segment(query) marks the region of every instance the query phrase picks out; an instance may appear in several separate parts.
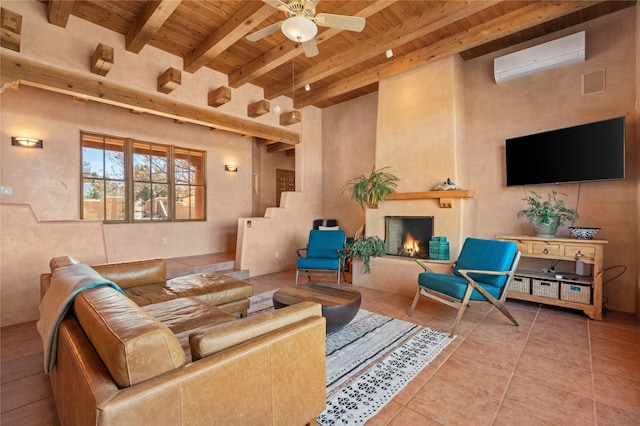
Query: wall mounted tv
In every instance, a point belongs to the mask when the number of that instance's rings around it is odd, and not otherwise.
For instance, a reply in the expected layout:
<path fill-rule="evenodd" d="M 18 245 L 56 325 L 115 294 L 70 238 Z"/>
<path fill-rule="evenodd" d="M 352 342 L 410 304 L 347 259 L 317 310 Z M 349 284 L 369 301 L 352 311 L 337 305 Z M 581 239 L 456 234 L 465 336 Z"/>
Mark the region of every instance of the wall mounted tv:
<path fill-rule="evenodd" d="M 506 139 L 506 168 L 507 186 L 590 181 L 616 179 L 625 179 L 625 116 L 536 134 Z"/>

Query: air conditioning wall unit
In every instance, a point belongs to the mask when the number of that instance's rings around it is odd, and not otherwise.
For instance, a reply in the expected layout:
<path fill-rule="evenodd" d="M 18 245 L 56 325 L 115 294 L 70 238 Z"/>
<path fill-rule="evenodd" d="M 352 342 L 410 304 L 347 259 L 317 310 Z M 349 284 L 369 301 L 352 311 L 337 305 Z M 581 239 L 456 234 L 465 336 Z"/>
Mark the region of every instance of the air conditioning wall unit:
<path fill-rule="evenodd" d="M 500 57 L 494 59 L 494 74 L 496 83 L 499 83 L 532 74 L 538 72 L 555 68 L 578 62 L 583 62 L 585 59 L 585 32 L 583 31 L 548 42 Z"/>

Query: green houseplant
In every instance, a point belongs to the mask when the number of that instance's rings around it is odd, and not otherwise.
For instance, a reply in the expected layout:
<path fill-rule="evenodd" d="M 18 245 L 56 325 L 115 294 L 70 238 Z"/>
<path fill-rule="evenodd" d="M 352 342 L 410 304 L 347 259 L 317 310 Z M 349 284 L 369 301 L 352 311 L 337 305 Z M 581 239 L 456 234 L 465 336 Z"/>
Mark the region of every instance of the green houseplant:
<path fill-rule="evenodd" d="M 518 214 L 518 217 L 525 216 L 529 218 L 534 230 L 536 236 L 543 237 L 554 237 L 558 228 L 568 221 L 573 223 L 578 217 L 577 211 L 566 206 L 564 200 L 558 198 L 558 191 L 550 192 L 545 199 L 540 195 L 533 191 L 529 191 L 529 195 L 522 199 L 527 202 L 529 208 L 521 210 Z"/>
<path fill-rule="evenodd" d="M 377 208 L 378 203 L 386 199 L 389 194 L 396 192 L 398 178 L 387 170 L 387 166 L 377 170 L 374 167 L 368 177 L 364 175 L 355 176 L 348 180 L 344 189 L 351 191 L 351 198 L 360 205 L 363 210 L 366 205 L 372 208 Z"/>
<path fill-rule="evenodd" d="M 368 236 L 370 237 L 361 236 L 347 242 L 345 250 L 346 256 L 361 259 L 364 263 L 364 273 L 370 273 L 370 257 L 381 257 L 385 255 L 385 248 L 384 241 L 376 236 Z"/>

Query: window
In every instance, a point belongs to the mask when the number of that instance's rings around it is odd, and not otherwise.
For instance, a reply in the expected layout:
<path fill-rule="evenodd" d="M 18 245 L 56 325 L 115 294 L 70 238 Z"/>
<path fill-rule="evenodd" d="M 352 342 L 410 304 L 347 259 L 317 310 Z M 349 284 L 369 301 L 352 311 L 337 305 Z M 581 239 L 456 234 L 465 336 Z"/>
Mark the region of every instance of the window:
<path fill-rule="evenodd" d="M 205 178 L 205 152 L 194 150 L 128 139 L 82 133 L 82 218 L 102 220 L 106 222 L 146 222 L 196 220 L 205 220 L 206 191 Z"/>

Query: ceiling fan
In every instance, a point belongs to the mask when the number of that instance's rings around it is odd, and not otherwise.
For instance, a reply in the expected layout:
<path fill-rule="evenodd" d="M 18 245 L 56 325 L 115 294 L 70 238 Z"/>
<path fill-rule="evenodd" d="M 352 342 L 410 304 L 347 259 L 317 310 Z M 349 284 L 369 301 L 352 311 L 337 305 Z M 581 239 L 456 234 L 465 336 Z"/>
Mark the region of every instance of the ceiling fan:
<path fill-rule="evenodd" d="M 301 43 L 307 57 L 317 56 L 319 52 L 314 38 L 318 31 L 318 26 L 361 32 L 366 24 L 365 18 L 324 13 L 316 14 L 315 7 L 319 0 L 262 0 L 267 3 L 286 13 L 287 19 L 268 26 L 247 36 L 247 40 L 255 42 L 280 30 L 290 40 Z"/>

